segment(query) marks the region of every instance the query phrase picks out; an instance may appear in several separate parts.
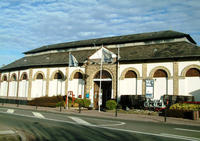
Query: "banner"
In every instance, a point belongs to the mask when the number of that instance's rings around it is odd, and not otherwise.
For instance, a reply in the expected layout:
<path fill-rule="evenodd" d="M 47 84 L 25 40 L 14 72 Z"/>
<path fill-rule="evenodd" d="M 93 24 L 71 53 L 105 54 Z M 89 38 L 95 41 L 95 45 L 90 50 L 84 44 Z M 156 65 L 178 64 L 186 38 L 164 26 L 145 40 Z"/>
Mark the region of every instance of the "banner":
<path fill-rule="evenodd" d="M 69 54 L 69 67 L 74 67 L 78 66 L 78 62 L 74 56 L 70 53 Z"/>

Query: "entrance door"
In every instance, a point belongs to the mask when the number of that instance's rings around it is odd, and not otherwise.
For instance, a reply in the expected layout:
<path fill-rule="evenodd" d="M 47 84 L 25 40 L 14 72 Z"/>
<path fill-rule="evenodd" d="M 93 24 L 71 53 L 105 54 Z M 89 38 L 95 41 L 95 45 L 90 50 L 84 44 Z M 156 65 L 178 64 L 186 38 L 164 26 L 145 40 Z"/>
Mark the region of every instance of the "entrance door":
<path fill-rule="evenodd" d="M 99 90 L 99 86 L 98 82 L 94 82 L 94 97 L 93 95 L 94 107 L 96 109 L 98 109 L 98 104 Z"/>
<path fill-rule="evenodd" d="M 111 99 L 111 93 L 112 85 L 112 81 L 103 81 L 101 82 L 102 84 L 101 88 L 102 94 L 102 103 L 101 107 L 104 108 L 106 107 L 106 101 Z M 94 108 L 97 109 L 99 108 L 99 103 L 98 105 L 99 97 L 99 91 L 100 83 L 99 81 L 95 81 L 94 84 L 94 98 L 93 96 L 94 100 L 93 98 L 94 102 Z"/>

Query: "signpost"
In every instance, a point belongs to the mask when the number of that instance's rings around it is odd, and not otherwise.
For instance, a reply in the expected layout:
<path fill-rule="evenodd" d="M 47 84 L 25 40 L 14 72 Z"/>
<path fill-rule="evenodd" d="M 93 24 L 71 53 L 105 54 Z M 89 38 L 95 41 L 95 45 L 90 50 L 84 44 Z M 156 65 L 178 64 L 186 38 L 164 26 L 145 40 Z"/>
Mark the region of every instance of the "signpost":
<path fill-rule="evenodd" d="M 152 79 L 146 79 L 145 82 L 146 86 L 146 90 L 145 95 L 146 93 L 146 98 L 152 99 L 154 96 L 154 80 Z"/>

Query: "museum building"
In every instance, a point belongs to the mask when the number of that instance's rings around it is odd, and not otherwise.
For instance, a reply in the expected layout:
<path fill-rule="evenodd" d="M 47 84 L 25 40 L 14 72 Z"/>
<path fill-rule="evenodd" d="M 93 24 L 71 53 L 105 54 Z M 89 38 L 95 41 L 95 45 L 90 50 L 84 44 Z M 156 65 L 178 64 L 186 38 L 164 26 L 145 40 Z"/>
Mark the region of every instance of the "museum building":
<path fill-rule="evenodd" d="M 109 99 L 115 99 L 117 95 L 119 100 L 121 95 L 146 95 L 148 92 L 153 99 L 159 99 L 164 95 L 177 95 L 194 96 L 196 101 L 200 101 L 200 49 L 190 35 L 184 33 L 168 30 L 170 31 L 164 31 L 109 37 L 84 40 L 48 45 L 25 52 L 25 56 L 1 68 L 0 69 L 0 98 L 30 100 L 37 97 L 48 96 L 72 94 L 77 98 L 85 97 L 90 99 L 94 107 L 98 105 L 100 81 L 101 81 L 101 88 L 102 96 L 100 97 L 103 105 Z M 79 65 L 71 66 L 69 65 L 70 53 L 77 61 Z M 104 52 L 112 58 L 109 62 L 103 62 L 102 59 Z M 147 83 L 150 79 L 152 83 L 152 88 L 147 90 Z"/>

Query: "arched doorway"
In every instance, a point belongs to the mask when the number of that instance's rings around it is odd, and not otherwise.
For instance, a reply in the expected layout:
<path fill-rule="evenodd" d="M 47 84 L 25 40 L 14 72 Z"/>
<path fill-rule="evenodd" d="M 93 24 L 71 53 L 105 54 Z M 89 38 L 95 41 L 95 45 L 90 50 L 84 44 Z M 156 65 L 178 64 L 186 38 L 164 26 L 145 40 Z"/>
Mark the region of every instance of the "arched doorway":
<path fill-rule="evenodd" d="M 13 75 L 12 73 L 10 84 L 9 83 L 10 87 L 9 85 L 10 89 L 9 92 L 9 96 L 14 97 L 16 97 L 17 91 L 17 78 L 15 72 Z"/>
<path fill-rule="evenodd" d="M 125 91 L 122 93 L 126 94 L 137 95 L 137 74 L 132 70 L 128 70 L 125 75 L 124 78 L 123 82 L 122 80 L 123 84 L 123 86 L 126 88 L 122 91 Z"/>
<path fill-rule="evenodd" d="M 6 73 L 4 76 L 3 74 L 1 85 L 1 96 L 7 96 L 7 92 L 8 82 L 8 80 Z"/>
<path fill-rule="evenodd" d="M 186 78 L 185 77 L 186 83 L 186 94 L 193 95 L 195 97 L 195 101 L 200 101 L 200 70 L 196 68 L 191 68 L 186 72 L 185 76 Z"/>
<path fill-rule="evenodd" d="M 84 85 L 83 74 L 80 72 L 76 72 L 74 75 L 72 82 L 73 82 L 74 90 L 75 97 L 83 98 L 84 96 Z"/>
<path fill-rule="evenodd" d="M 168 94 L 168 76 L 166 71 L 162 69 L 157 69 L 159 70 L 156 70 L 153 76 L 154 80 L 154 99 L 160 99 L 161 97 L 162 96 L 166 94 Z"/>
<path fill-rule="evenodd" d="M 45 82 L 44 74 L 41 72 L 37 72 L 34 77 L 34 81 L 32 82 L 32 86 L 33 90 L 32 88 L 32 93 L 31 97 L 33 98 L 37 97 L 41 97 L 45 95 L 45 85 L 44 80 Z"/>
<path fill-rule="evenodd" d="M 63 89 L 62 91 L 63 87 L 62 89 L 63 85 L 62 83 L 64 82 L 64 78 L 62 77 L 64 77 L 62 71 L 61 73 L 60 71 L 56 73 L 53 78 L 53 81 L 56 87 L 54 90 L 56 90 L 52 93 L 55 95 L 62 95 L 63 91 L 62 93 Z"/>
<path fill-rule="evenodd" d="M 102 106 L 102 108 L 105 108 L 106 104 L 106 101 L 111 99 L 112 95 L 112 78 L 111 74 L 107 71 L 106 70 L 102 70 L 101 85 L 101 90 L 102 94 L 101 98 L 99 95 L 100 87 L 100 71 L 96 73 L 93 80 L 94 82 L 94 93 L 93 100 L 95 109 L 98 109 L 99 107 L 99 100 L 100 102 L 100 106 Z M 100 97 L 100 101 L 99 99 Z"/>
<path fill-rule="evenodd" d="M 26 72 L 25 72 L 23 73 L 22 74 L 20 79 L 19 88 L 19 97 L 23 97 L 26 98 L 27 97 L 28 89 L 28 76 Z"/>

